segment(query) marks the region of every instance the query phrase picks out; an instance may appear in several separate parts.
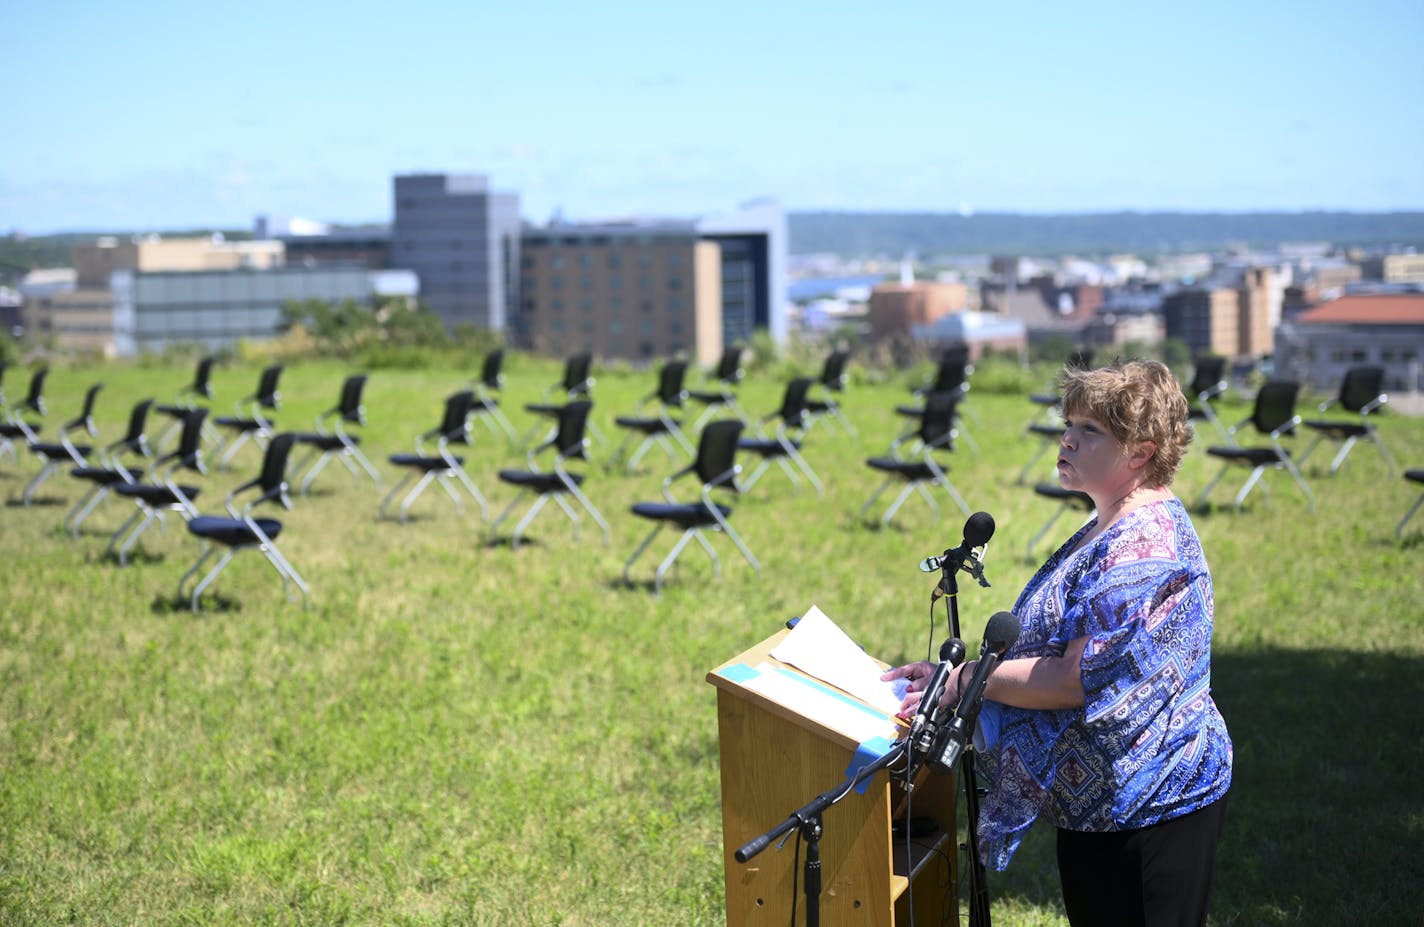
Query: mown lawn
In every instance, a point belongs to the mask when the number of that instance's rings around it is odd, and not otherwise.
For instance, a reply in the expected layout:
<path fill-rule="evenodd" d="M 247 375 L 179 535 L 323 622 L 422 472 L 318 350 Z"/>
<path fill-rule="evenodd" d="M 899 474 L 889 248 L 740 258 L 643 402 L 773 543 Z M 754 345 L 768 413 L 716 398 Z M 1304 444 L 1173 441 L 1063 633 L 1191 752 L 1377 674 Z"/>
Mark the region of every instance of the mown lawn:
<path fill-rule="evenodd" d="M 870 530 L 852 517 L 876 484 L 862 460 L 890 443 L 909 376 L 861 376 L 842 401 L 860 436 L 818 425 L 804 451 L 828 487 L 824 499 L 769 472 L 732 517 L 763 566 L 758 578 L 723 538 L 719 580 L 694 544 L 659 599 L 645 585 L 674 536 L 666 532 L 637 566 L 634 589 L 621 585 L 621 566 L 647 529 L 628 512 L 633 501 L 654 499 L 670 461 L 658 450 L 631 476 L 604 466 L 622 436 L 612 421 L 653 388 L 652 372 L 600 372 L 594 417 L 609 443 L 598 449 L 584 488 L 613 527 L 610 544 L 586 520 L 578 541 L 552 505 L 534 522 L 528 547 L 491 546 L 474 507 L 460 516 L 433 486 L 404 525 L 375 518 L 380 494 L 333 465 L 288 514 L 279 545 L 313 588 L 308 608 L 286 603 L 273 570 L 255 553 L 237 558 L 198 615 L 175 605 L 175 585 L 198 551 L 179 522 L 149 532 L 127 568 L 101 556 L 128 503 L 107 502 L 75 541 L 58 526 L 80 489 L 66 476 L 49 482 L 35 506 L 13 504 L 38 465 L 25 452 L 0 467 L 0 665 L 0 924 L 721 924 L 723 913 L 715 696 L 703 675 L 814 603 L 883 660 L 923 657 L 929 637 L 922 558 L 959 542 L 964 516 L 945 499 L 938 517 L 912 498 L 889 530 Z M 1282 474 L 1239 515 L 1227 504 L 1244 473 L 1217 488 L 1215 510 L 1195 514 L 1216 580 L 1215 694 L 1234 736 L 1237 768 L 1213 908 L 1214 924 L 1417 924 L 1424 915 L 1424 542 L 1424 515 L 1401 543 L 1392 529 L 1418 493 L 1363 445 L 1335 477 L 1321 449 L 1306 470 L 1319 501 L 1314 515 Z M 987 569 L 993 588 L 962 591 L 963 634 L 975 649 L 986 617 L 1009 606 L 1035 566 L 1024 547 L 1053 509 L 1015 481 L 1035 445 L 1022 429 L 1036 411 L 1023 394 L 980 389 L 977 377 L 966 424 L 981 452 L 957 451 L 951 476 L 972 506 L 997 518 Z M 458 368 L 371 372 L 365 445 L 389 488 L 398 474 L 384 460 L 438 421 L 442 399 L 478 370 L 475 359 Z M 148 395 L 167 402 L 192 373 L 182 364 L 54 368 L 45 433 L 73 415 L 87 385 L 103 380 L 97 415 L 104 443 L 121 434 L 131 404 Z M 1036 828 L 1007 873 L 990 875 L 996 924 L 1062 924 L 1049 829 Z M 346 366 L 311 360 L 287 367 L 279 424 L 302 430 L 335 401 Z M 498 512 L 513 496 L 493 475 L 523 458 L 477 424 L 466 467 Z M 505 405 L 521 431 L 535 423 L 521 408 L 560 375 L 557 363 L 511 357 Z M 1380 425 L 1402 465 L 1424 466 L 1424 421 L 1391 414 Z M 255 475 L 258 452 L 243 450 L 231 470 L 201 477 L 200 509 L 215 511 L 226 491 Z M 228 364 L 214 376 L 219 414 L 254 388 L 258 365 Z M 741 393 L 744 407 L 762 415 L 779 404 L 785 369 L 752 374 Z M 1194 449 L 1177 484 L 1189 504 L 1216 469 Z M 22 396 L 25 372 L 11 368 L 4 384 L 12 402 Z M 1236 399 L 1223 416 L 1236 422 L 1250 410 Z"/>

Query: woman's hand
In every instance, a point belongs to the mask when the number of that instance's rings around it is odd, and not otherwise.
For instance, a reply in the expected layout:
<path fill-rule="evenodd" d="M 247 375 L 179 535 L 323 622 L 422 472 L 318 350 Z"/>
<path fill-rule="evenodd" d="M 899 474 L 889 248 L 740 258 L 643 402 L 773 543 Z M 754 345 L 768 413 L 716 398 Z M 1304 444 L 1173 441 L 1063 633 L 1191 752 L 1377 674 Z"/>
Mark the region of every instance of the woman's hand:
<path fill-rule="evenodd" d="M 883 673 L 880 679 L 885 682 L 904 678 L 910 681 L 906 694 L 897 713 L 897 718 L 908 719 L 914 715 L 923 696 L 923 691 L 930 681 L 936 669 L 936 664 L 926 661 L 917 662 L 893 668 Z"/>

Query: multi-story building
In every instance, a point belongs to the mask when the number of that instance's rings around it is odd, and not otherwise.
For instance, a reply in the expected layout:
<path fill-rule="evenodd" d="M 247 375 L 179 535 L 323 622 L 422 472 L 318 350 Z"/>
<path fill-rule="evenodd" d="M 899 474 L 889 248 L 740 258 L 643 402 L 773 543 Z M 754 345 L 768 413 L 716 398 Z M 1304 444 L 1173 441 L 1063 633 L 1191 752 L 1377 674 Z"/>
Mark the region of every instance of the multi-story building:
<path fill-rule="evenodd" d="M 1382 280 L 1387 283 L 1424 283 L 1424 254 L 1392 254 L 1382 257 Z"/>
<path fill-rule="evenodd" d="M 1279 327 L 1276 334 L 1275 368 L 1278 375 L 1310 384 L 1323 391 L 1334 392 L 1349 367 L 1370 364 L 1386 368 L 1386 389 L 1419 391 L 1424 385 L 1424 293 L 1348 295 L 1299 314 Z"/>
<path fill-rule="evenodd" d="M 525 230 L 522 243 L 519 312 L 511 327 L 518 344 L 558 356 L 585 350 L 605 358 L 649 360 L 682 353 L 699 364 L 715 363 L 723 347 L 722 246 L 700 235 L 694 222 L 663 221 L 619 224 L 553 226 L 539 230 Z"/>
<path fill-rule="evenodd" d="M 1284 290 L 1278 283 L 1278 276 L 1268 267 L 1252 267 L 1246 269 L 1238 295 L 1238 317 L 1237 354 L 1253 357 L 1260 357 L 1271 353 L 1273 349 L 1273 332 L 1280 321 Z"/>
<path fill-rule="evenodd" d="M 705 216 L 696 220 L 695 227 L 702 239 L 715 242 L 721 247 L 722 337 L 725 344 L 747 344 L 756 329 L 766 329 L 775 343 L 783 343 L 788 335 L 787 289 L 788 233 L 784 208 L 774 199 L 749 201 L 733 212 Z"/>
<path fill-rule="evenodd" d="M 287 264 L 308 266 L 336 264 L 348 265 L 355 264 L 375 270 L 391 267 L 391 233 L 388 227 L 330 231 L 314 234 L 282 234 L 277 238 L 285 247 Z"/>
<path fill-rule="evenodd" d="M 448 326 L 467 325 L 503 331 L 517 296 L 520 237 L 519 201 L 517 194 L 492 192 L 484 174 L 414 174 L 394 177 L 394 219 L 390 240 L 390 267 L 413 270 L 419 278 L 422 299 Z"/>
<path fill-rule="evenodd" d="M 1164 296 L 1162 310 L 1165 337 L 1182 340 L 1194 354 L 1216 354 L 1232 358 L 1240 355 L 1240 315 L 1238 290 L 1226 287 L 1191 287 Z"/>
<path fill-rule="evenodd" d="M 966 284 L 913 281 L 907 283 L 879 283 L 871 290 L 867 312 L 871 338 L 876 340 L 909 334 L 916 327 L 928 326 L 948 313 L 965 311 L 968 307 L 969 293 Z"/>

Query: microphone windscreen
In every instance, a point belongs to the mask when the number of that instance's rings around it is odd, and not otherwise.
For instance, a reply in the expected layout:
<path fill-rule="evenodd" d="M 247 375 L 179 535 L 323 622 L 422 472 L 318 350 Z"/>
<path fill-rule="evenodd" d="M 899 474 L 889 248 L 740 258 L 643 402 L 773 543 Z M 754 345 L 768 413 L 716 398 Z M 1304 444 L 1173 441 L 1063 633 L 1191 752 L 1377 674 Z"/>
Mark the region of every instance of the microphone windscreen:
<path fill-rule="evenodd" d="M 1020 631 L 1020 625 L 1018 619 L 1009 611 L 1000 611 L 993 615 L 989 620 L 986 627 L 981 652 L 992 652 L 1000 655 L 1015 643 Z"/>
<path fill-rule="evenodd" d="M 971 515 L 965 524 L 963 534 L 965 542 L 971 547 L 979 547 L 984 545 L 992 538 L 996 527 L 994 519 L 989 513 L 980 511 Z"/>

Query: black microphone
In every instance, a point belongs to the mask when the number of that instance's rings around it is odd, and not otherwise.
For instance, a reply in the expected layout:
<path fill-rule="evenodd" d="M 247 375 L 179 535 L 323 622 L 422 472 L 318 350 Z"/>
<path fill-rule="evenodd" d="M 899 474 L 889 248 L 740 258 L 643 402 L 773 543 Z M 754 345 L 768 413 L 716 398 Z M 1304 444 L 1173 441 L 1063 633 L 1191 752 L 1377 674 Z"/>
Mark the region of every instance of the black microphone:
<path fill-rule="evenodd" d="M 994 534 L 996 525 L 992 516 L 983 511 L 972 514 L 964 525 L 962 542 L 959 547 L 945 550 L 940 557 L 928 557 L 920 563 L 921 572 L 933 572 L 943 569 L 951 570 L 966 569 L 984 588 L 989 586 L 982 573 L 982 561 L 974 550 L 986 546 Z"/>
<path fill-rule="evenodd" d="M 953 669 L 962 662 L 966 654 L 965 644 L 959 639 L 952 637 L 944 640 L 939 652 L 940 661 L 923 695 L 911 724 L 907 740 L 922 753 L 927 752 L 936 734 L 941 697 L 946 683 Z"/>
<path fill-rule="evenodd" d="M 1019 621 L 1011 612 L 1001 611 L 992 616 L 986 627 L 980 656 L 968 685 L 962 691 L 961 697 L 952 717 L 939 733 L 938 738 L 929 751 L 930 761 L 940 772 L 951 772 L 964 750 L 981 704 L 988 680 L 1002 655 L 1016 642 L 1020 629 Z"/>

